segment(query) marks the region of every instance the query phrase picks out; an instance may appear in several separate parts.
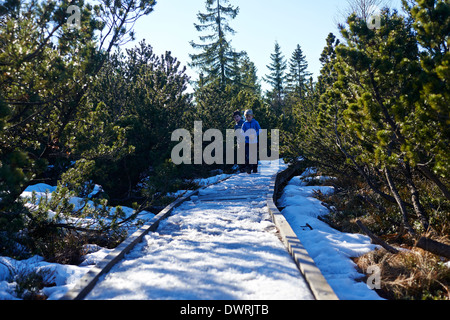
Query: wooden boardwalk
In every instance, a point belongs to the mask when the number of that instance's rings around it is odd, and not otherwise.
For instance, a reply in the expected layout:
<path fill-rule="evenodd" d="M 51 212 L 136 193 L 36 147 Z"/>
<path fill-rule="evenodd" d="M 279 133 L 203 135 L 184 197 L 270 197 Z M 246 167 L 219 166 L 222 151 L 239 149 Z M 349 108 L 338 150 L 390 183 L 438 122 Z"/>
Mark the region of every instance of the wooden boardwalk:
<path fill-rule="evenodd" d="M 308 254 L 273 203 L 273 198 L 278 188 L 294 172 L 292 168 L 267 177 L 262 174 L 249 175 L 243 174 L 233 176 L 212 186 L 208 186 L 187 194 L 167 207 L 151 221 L 132 236 L 82 278 L 79 284 L 65 295 L 62 299 L 176 299 L 180 296 L 184 299 L 291 299 L 281 290 L 275 293 L 273 287 L 284 288 L 284 292 L 294 291 L 292 299 L 321 299 L 333 300 L 337 298 Z M 242 206 L 248 210 L 259 206 L 271 218 L 277 229 L 276 234 L 252 229 L 241 213 L 231 210 L 237 206 Z M 164 256 L 156 258 L 156 253 L 167 252 L 176 242 L 180 246 L 171 257 L 171 264 L 178 266 L 176 271 L 171 270 L 170 264 L 158 263 L 164 260 Z M 164 276 L 181 283 L 171 292 L 158 287 L 159 279 Z M 192 224 L 189 220 L 204 211 L 209 212 L 202 217 L 204 225 Z M 140 280 L 132 277 L 131 273 L 136 274 L 144 265 L 149 271 Z M 217 237 L 224 238 L 228 243 L 233 242 L 234 250 L 230 250 L 217 242 Z M 252 264 L 259 267 L 242 273 L 242 265 L 248 262 L 250 255 Z M 124 265 L 135 263 L 129 259 L 140 259 L 141 265 L 130 271 Z M 250 273 L 255 279 L 246 283 L 251 283 L 251 289 L 244 286 Z M 236 259 L 241 248 L 248 256 L 243 255 L 242 260 Z M 263 237 L 270 246 L 259 243 L 257 237 Z M 287 250 L 291 256 L 288 260 L 284 257 L 282 251 Z M 185 245 L 194 243 L 191 253 L 183 251 L 190 248 Z M 277 239 L 281 239 L 285 247 L 277 247 Z M 277 261 L 266 258 L 275 252 Z M 147 244 L 146 249 L 140 244 L 145 237 Z M 232 278 L 226 268 L 234 270 Z M 222 223 L 226 224 L 226 228 L 215 227 Z M 150 250 L 148 255 L 136 252 Z M 254 234 L 253 238 L 245 235 L 245 232 Z M 261 214 L 261 210 L 254 210 L 255 215 Z M 234 261 L 235 265 L 222 261 Z M 194 239 L 192 235 L 193 228 L 196 233 Z M 139 244 L 139 250 L 132 249 Z M 293 289 L 293 282 L 299 290 Z M 152 245 L 159 243 L 160 248 Z M 118 287 L 119 281 L 122 292 Z M 259 286 L 259 290 L 252 289 Z M 242 183 L 243 178 L 247 183 Z"/>

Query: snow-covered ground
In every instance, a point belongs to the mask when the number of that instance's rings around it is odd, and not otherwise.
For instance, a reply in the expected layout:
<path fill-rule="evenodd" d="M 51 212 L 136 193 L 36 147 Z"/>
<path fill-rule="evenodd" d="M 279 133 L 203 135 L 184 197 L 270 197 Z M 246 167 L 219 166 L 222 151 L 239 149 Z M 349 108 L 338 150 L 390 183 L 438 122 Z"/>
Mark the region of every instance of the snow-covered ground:
<path fill-rule="evenodd" d="M 317 218 L 328 213 L 328 209 L 322 205 L 320 201 L 313 197 L 314 190 L 319 190 L 324 194 L 335 192 L 332 186 L 307 186 L 311 174 L 314 174 L 314 170 L 308 169 L 301 175 L 292 178 L 284 189 L 283 193 L 278 201 L 277 205 L 284 208 L 281 212 L 285 217 L 302 243 L 321 271 L 327 281 L 335 292 L 339 299 L 346 300 L 376 300 L 381 299 L 375 291 L 369 288 L 367 284 L 358 280 L 364 276 L 356 270 L 356 265 L 350 258 L 357 257 L 375 249 L 376 245 L 371 244 L 370 238 L 364 235 L 339 232 Z M 321 180 L 326 180 L 328 177 L 316 177 Z"/>
<path fill-rule="evenodd" d="M 280 299 L 313 299 L 303 278 L 277 236 L 276 231 L 265 206 L 265 199 L 271 175 L 287 166 L 281 162 L 262 162 L 259 174 L 237 174 L 222 182 L 202 190 L 198 196 L 178 207 L 169 218 L 161 222 L 157 231 L 149 234 L 120 262 L 107 275 L 102 277 L 97 285 L 87 298 L 92 299 Z M 366 236 L 340 233 L 319 220 L 317 216 L 328 213 L 316 198 L 312 198 L 312 190 L 319 187 L 306 187 L 302 176 L 291 179 L 277 205 L 285 208 L 282 212 L 340 299 L 379 299 L 378 295 L 364 283 L 354 280 L 361 277 L 350 258 L 367 252 L 375 248 Z M 91 245 L 91 253 L 87 254 L 82 264 L 78 266 L 62 265 L 46 262 L 38 256 L 20 262 L 7 257 L 0 257 L 0 299 L 16 299 L 14 276 L 29 270 L 42 270 L 57 285 L 43 289 L 43 293 L 51 299 L 58 299 L 74 286 L 85 273 L 111 251 Z M 52 186 L 41 185 L 28 188 L 26 192 L 52 190 Z M 215 182 L 227 176 L 219 175 L 199 184 Z M 320 187 L 322 192 L 332 192 L 331 187 Z M 249 195 L 244 199 L 236 199 L 236 195 Z M 131 214 L 133 209 L 123 208 L 127 214 Z M 216 201 L 209 201 L 213 197 L 221 197 Z M 308 223 L 313 229 L 303 228 Z M 150 219 L 153 214 L 146 213 Z"/>

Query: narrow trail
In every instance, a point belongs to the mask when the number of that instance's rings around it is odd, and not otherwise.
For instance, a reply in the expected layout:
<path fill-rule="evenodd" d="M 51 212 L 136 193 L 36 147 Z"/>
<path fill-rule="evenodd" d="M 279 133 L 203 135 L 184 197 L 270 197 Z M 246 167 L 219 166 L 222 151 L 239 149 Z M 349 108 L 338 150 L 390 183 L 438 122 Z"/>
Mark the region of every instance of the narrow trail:
<path fill-rule="evenodd" d="M 202 190 L 198 194 L 176 208 L 168 218 L 162 221 L 156 231 L 150 233 L 105 275 L 101 277 L 86 299 L 99 299 L 156 300 L 160 299 L 183 300 L 262 300 L 281 299 L 310 300 L 314 299 L 308 285 L 285 247 L 277 235 L 277 230 L 271 219 L 266 206 L 266 197 L 269 191 L 270 178 L 278 167 L 272 168 L 263 163 L 260 167 L 260 173 L 249 175 L 245 173 L 235 175 L 226 180 Z"/>

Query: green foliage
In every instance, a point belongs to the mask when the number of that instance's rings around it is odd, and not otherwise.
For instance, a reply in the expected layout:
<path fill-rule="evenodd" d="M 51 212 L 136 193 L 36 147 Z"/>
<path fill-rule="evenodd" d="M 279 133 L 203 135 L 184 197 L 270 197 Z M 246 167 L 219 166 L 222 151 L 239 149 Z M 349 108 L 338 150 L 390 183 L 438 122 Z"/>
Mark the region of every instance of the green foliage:
<path fill-rule="evenodd" d="M 61 175 L 61 180 L 58 180 L 59 186 L 63 186 L 72 191 L 78 196 L 85 197 L 91 192 L 94 186 L 88 182 L 93 173 L 95 169 L 95 161 L 91 160 L 81 159 L 76 162 L 74 166 L 70 168 Z"/>
<path fill-rule="evenodd" d="M 148 14 L 155 1 L 141 1 L 138 7 L 134 1 L 124 1 L 120 3 L 102 2 L 101 6 L 94 9 L 91 5 L 81 2 L 77 4 L 81 9 L 80 29 L 70 29 L 66 23 L 66 10 L 69 5 L 68 1 L 54 2 L 24 1 L 20 3 L 10 2 L 6 3 L 2 11 L 3 15 L 0 21 L 0 44 L 0 82 L 2 86 L 2 129 L 0 139 L 2 163 L 8 162 L 4 157 L 13 152 L 20 152 L 30 160 L 27 166 L 28 181 L 41 173 L 43 160 L 52 163 L 64 157 L 87 158 L 110 156 L 122 147 L 123 131 L 115 127 L 107 127 L 102 121 L 102 105 L 95 109 L 85 98 L 86 89 L 102 65 L 111 48 L 121 42 L 127 33 L 126 27 L 140 15 Z M 107 24 L 101 23 L 101 19 L 114 19 L 121 28 L 112 32 L 112 38 L 102 38 L 99 46 L 95 32 L 113 27 Z M 116 13 L 121 5 L 128 6 L 129 11 Z M 109 43 L 108 51 L 102 51 L 101 45 Z M 95 14 L 100 12 L 104 12 L 100 18 Z M 21 189 L 25 187 L 23 182 Z"/>
<path fill-rule="evenodd" d="M 1 188 L 0 191 L 1 203 L 13 200 L 10 198 L 17 195 L 20 191 L 22 187 L 31 177 L 23 170 L 27 167 L 30 167 L 30 162 L 27 156 L 24 152 L 14 151 L 4 156 L 0 165 Z"/>
<path fill-rule="evenodd" d="M 27 233 L 19 242 L 29 248 L 30 252 L 41 255 L 48 261 L 69 264 L 76 264 L 80 262 L 82 254 L 83 245 L 87 243 L 95 243 L 112 248 L 126 236 L 126 229 L 120 227 L 127 218 L 120 207 L 111 208 L 106 199 L 91 199 L 75 197 L 76 193 L 60 183 L 55 191 L 38 197 L 34 191 L 29 201 L 30 209 L 27 214 Z"/>
<path fill-rule="evenodd" d="M 15 203 L 12 205 L 10 205 L 1 209 L 0 214 L 0 255 L 4 255 L 9 256 L 16 258 L 21 258 L 26 257 L 28 253 L 26 249 L 16 245 L 21 236 L 20 233 L 24 228 L 26 224 L 25 217 L 28 209 L 24 208 L 23 203 Z"/>
<path fill-rule="evenodd" d="M 324 49 L 321 57 L 322 69 L 316 86 L 312 88 L 308 88 L 307 95 L 300 99 L 290 99 L 289 102 L 293 104 L 292 111 L 294 121 L 293 126 L 295 130 L 286 130 L 285 134 L 284 153 L 290 157 L 294 158 L 300 155 L 305 159 L 329 168 L 330 170 L 339 172 L 346 169 L 345 158 L 336 146 L 335 139 L 334 129 L 336 121 L 336 104 L 334 99 L 336 95 L 332 93 L 329 89 L 332 85 L 336 83 L 337 77 L 334 66 L 336 56 L 335 52 L 335 48 L 339 42 L 333 34 L 329 34 L 327 38 L 327 45 Z"/>
<path fill-rule="evenodd" d="M 304 98 L 307 90 L 307 86 L 309 81 L 309 77 L 313 74 L 307 71 L 308 63 L 299 44 L 293 53 L 289 62 L 289 72 L 286 77 L 287 81 L 287 87 L 289 92 L 293 93 L 296 97 Z"/>
<path fill-rule="evenodd" d="M 380 29 L 369 29 L 366 22 L 353 15 L 348 18 L 347 25 L 340 28 L 345 42 L 341 44 L 332 33 L 327 37 L 327 44 L 321 56 L 322 69 L 316 85 L 306 98 L 297 102 L 293 109 L 297 131 L 289 136 L 288 150 L 293 157 L 297 152 L 323 169 L 335 175 L 359 176 L 371 191 L 369 198 L 381 209 L 392 214 L 389 219 L 401 230 L 407 229 L 412 236 L 430 229 L 443 230 L 437 222 L 447 215 L 449 195 L 447 165 L 449 157 L 448 138 L 448 87 L 442 76 L 446 73 L 448 50 L 448 15 L 444 14 L 449 7 L 444 1 L 419 1 L 410 3 L 408 18 L 386 9 L 382 11 Z M 437 211 L 432 202 L 441 204 Z"/>
<path fill-rule="evenodd" d="M 44 287 L 55 286 L 55 278 L 54 271 L 49 269 L 20 268 L 13 266 L 8 266 L 10 270 L 10 274 L 9 279 L 11 282 L 15 282 L 15 294 L 20 298 L 26 300 L 45 300 L 46 298 L 41 291 Z"/>
<path fill-rule="evenodd" d="M 450 51 L 449 47 L 450 21 L 450 4 L 446 1 L 442 0 L 426 1 L 420 0 L 408 7 L 411 16 L 418 43 L 424 49 L 419 53 L 421 70 L 420 75 L 420 82 L 416 84 L 419 94 L 410 98 L 416 106 L 413 121 L 424 126 L 424 130 L 414 130 L 413 124 L 409 123 L 405 130 L 413 137 L 412 144 L 419 144 L 423 147 L 423 155 L 419 158 L 413 159 L 418 163 L 426 163 L 431 160 L 430 168 L 443 177 L 448 179 L 450 175 L 448 161 L 450 154 L 449 142 L 450 136 L 450 85 L 448 80 L 450 76 Z M 404 6 L 408 6 L 408 2 L 404 2 Z M 414 148 L 411 144 L 408 149 Z"/>
<path fill-rule="evenodd" d="M 235 61 L 243 54 L 234 51 L 230 44 L 230 42 L 227 38 L 227 33 L 232 35 L 236 32 L 228 25 L 227 17 L 234 20 L 240 9 L 229 4 L 225 6 L 230 0 L 206 0 L 206 13 L 198 13 L 197 18 L 201 24 L 194 24 L 197 31 L 201 32 L 207 30 L 211 30 L 210 34 L 200 36 L 201 42 L 207 42 L 203 44 L 197 44 L 191 41 L 192 48 L 201 50 L 200 54 L 192 54 L 190 66 L 199 68 L 204 77 L 202 81 L 210 82 L 219 77 L 222 88 L 231 82 L 234 77 L 235 66 L 234 68 Z"/>
<path fill-rule="evenodd" d="M 450 64 L 449 39 L 450 18 L 448 1 L 438 0 L 404 1 L 407 17 L 386 9 L 381 12 L 381 28 L 370 30 L 365 22 L 353 14 L 341 28 L 343 44 L 332 34 L 328 35 L 320 60 L 322 68 L 316 84 L 312 82 L 300 44 L 293 53 L 288 65 L 277 42 L 270 58 L 269 73 L 265 78 L 272 88 L 263 98 L 255 65 L 244 51 L 237 51 L 231 47 L 229 36 L 235 34 L 228 22 L 237 16 L 239 9 L 225 0 L 206 0 L 206 13 L 198 13 L 197 31 L 210 33 L 199 36 L 202 44 L 190 43 L 201 52 L 191 55 L 191 65 L 199 68 L 200 74 L 193 94 L 186 93 L 189 82 L 186 70 L 169 51 L 158 57 L 145 41 L 126 51 L 112 50 L 134 38 L 132 27 L 138 18 L 153 11 L 155 0 L 99 1 L 95 6 L 81 0 L 77 5 L 81 8 L 81 27 L 73 29 L 66 24 L 66 11 L 71 2 L 65 1 L 4 1 L 0 6 L 0 253 L 20 257 L 26 252 L 38 252 L 49 260 L 75 264 L 86 240 L 111 245 L 123 238 L 124 211 L 117 207 L 112 211 L 110 205 L 135 203 L 140 208 L 166 203 L 165 193 L 195 186 L 190 179 L 208 174 L 213 169 L 229 170 L 228 166 L 177 166 L 170 162 L 171 134 L 175 129 L 184 128 L 193 133 L 194 121 L 202 121 L 203 131 L 212 128 L 225 132 L 235 126 L 231 114 L 236 110 L 252 109 L 262 129 L 281 129 L 281 155 L 287 159 L 301 156 L 324 171 L 356 182 L 354 192 L 359 191 L 382 211 L 383 215 L 372 214 L 372 220 L 394 232 L 405 230 L 415 235 L 430 230 L 449 231 L 439 225 L 448 224 L 450 133 L 449 92 Z M 25 207 L 19 196 L 27 186 L 40 181 L 53 181 L 59 187 L 51 196 L 31 200 L 32 207 Z M 69 200 L 75 196 L 85 198 L 92 192 L 94 183 L 102 185 L 104 192 L 91 199 L 84 199 L 77 207 Z M 361 207 L 360 200 L 348 195 L 346 207 Z"/>
<path fill-rule="evenodd" d="M 261 93 L 261 88 L 257 74 L 257 69 L 254 63 L 251 61 L 246 52 L 242 52 L 242 55 L 235 60 L 235 64 L 234 68 L 232 84 L 237 88 L 240 90 L 244 90 L 252 92 L 258 95 L 262 94 Z"/>
<path fill-rule="evenodd" d="M 139 191 L 135 187 L 140 180 L 148 176 L 157 166 L 166 161 L 170 156 L 171 134 L 175 129 L 187 127 L 186 113 L 192 108 L 191 95 L 185 93 L 188 83 L 188 78 L 179 61 L 168 52 L 159 57 L 154 54 L 151 46 L 142 41 L 137 47 L 127 50 L 126 54 L 118 53 L 112 56 L 106 63 L 89 92 L 89 96 L 93 103 L 103 107 L 99 109 L 102 114 L 99 118 L 106 122 L 115 139 L 106 136 L 106 141 L 116 141 L 120 144 L 115 149 L 119 152 L 106 157 L 96 157 L 96 168 L 93 172 L 92 179 L 104 187 L 105 191 L 114 199 L 140 197 Z M 104 132 L 99 132 L 99 140 L 105 139 Z M 192 121 L 189 126 L 193 125 Z"/>
<path fill-rule="evenodd" d="M 15 242 L 36 247 L 40 233 L 47 239 L 41 249 L 64 238 L 64 233 L 44 214 L 36 216 L 22 204 L 19 198 L 24 188 L 44 178 L 56 181 L 74 160 L 78 163 L 64 175 L 64 184 L 73 186 L 78 193 L 82 187 L 82 180 L 94 171 L 92 164 L 103 159 L 118 159 L 134 150 L 127 142 L 125 137 L 126 129 L 113 121 L 103 104 L 93 104 L 87 92 L 114 47 L 127 41 L 132 35 L 130 28 L 138 18 L 151 12 L 155 2 L 151 0 L 101 1 L 95 7 L 81 0 L 76 4 L 81 10 L 80 28 L 69 28 L 66 11 L 71 1 L 4 1 L 0 6 L 0 84 L 1 88 L 0 105 L 0 227 L 2 242 L 2 251 L 15 255 Z M 58 200 L 62 201 L 60 211 L 70 211 L 66 205 L 70 194 L 66 194 Z M 49 164 L 53 166 L 52 177 L 47 169 Z M 104 209 L 95 208 L 100 215 Z M 60 245 L 64 248 L 64 241 L 59 241 Z"/>
<path fill-rule="evenodd" d="M 286 78 L 285 71 L 287 67 L 286 61 L 282 53 L 278 42 L 275 42 L 274 51 L 270 56 L 271 60 L 271 64 L 266 67 L 270 70 L 270 74 L 266 76 L 264 80 L 269 84 L 270 84 L 272 88 L 267 94 L 268 97 L 276 114 L 279 115 L 283 112 L 284 102 L 283 102 L 285 95 Z"/>

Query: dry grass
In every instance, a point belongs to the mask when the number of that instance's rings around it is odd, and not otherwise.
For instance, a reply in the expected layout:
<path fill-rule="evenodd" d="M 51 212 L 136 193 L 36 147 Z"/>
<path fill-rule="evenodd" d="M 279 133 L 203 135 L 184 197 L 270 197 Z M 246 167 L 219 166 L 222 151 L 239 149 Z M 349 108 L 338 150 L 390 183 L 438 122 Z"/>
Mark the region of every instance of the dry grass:
<path fill-rule="evenodd" d="M 430 253 L 419 248 L 415 248 L 405 249 L 396 254 L 390 253 L 383 249 L 370 252 L 358 258 L 354 259 L 356 263 L 361 270 L 366 270 L 370 266 L 379 266 L 381 273 L 381 288 L 378 292 L 380 296 L 388 299 L 427 300 L 431 299 L 444 300 L 450 300 L 450 268 L 438 257 Z"/>
<path fill-rule="evenodd" d="M 440 257 L 419 248 L 415 247 L 415 238 L 410 236 L 404 229 L 402 220 L 395 203 L 387 202 L 372 192 L 364 182 L 352 176 L 339 176 L 331 181 L 336 191 L 333 195 L 325 195 L 318 193 L 314 196 L 324 202 L 326 206 L 333 209 L 323 220 L 340 231 L 353 233 L 361 231 L 355 223 L 356 218 L 360 220 L 376 235 L 391 245 L 404 247 L 398 254 L 392 254 L 383 249 L 371 252 L 358 258 L 354 259 L 363 274 L 371 266 L 379 266 L 381 273 L 381 289 L 377 290 L 378 294 L 386 299 L 399 300 L 416 300 L 427 299 L 450 300 L 450 266 L 444 265 L 445 261 Z M 410 222 L 414 223 L 418 233 L 442 243 L 450 244 L 449 221 L 449 203 L 441 199 L 435 187 L 430 185 L 425 181 L 420 181 L 426 206 L 429 214 L 431 229 L 427 234 L 418 227 L 417 218 L 410 209 Z M 367 277 L 373 275 L 368 272 Z"/>

